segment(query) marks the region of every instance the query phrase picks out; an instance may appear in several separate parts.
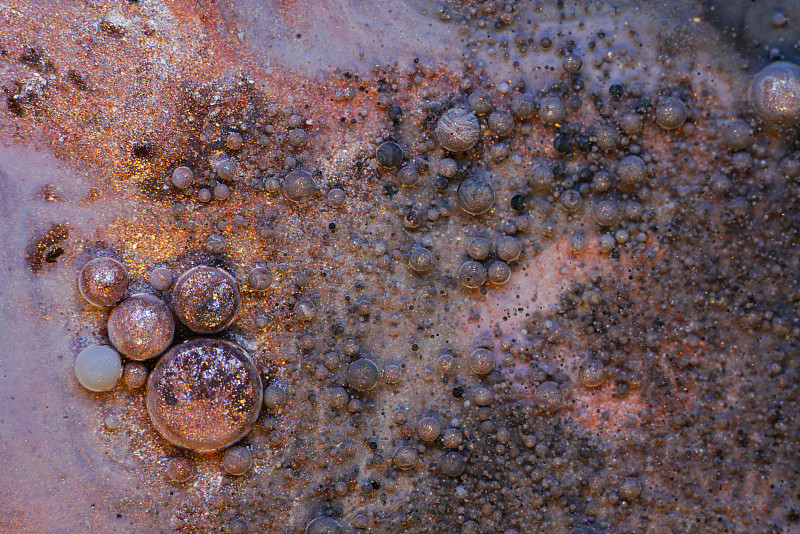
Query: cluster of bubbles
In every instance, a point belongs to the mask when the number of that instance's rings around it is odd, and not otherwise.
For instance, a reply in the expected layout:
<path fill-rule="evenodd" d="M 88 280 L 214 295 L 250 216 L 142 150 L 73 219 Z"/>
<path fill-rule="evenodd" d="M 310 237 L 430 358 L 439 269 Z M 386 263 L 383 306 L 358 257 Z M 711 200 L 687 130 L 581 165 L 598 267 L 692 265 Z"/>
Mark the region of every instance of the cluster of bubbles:
<path fill-rule="evenodd" d="M 172 308 L 156 295 L 145 293 L 128 294 L 129 275 L 120 261 L 107 257 L 99 257 L 87 262 L 78 275 L 78 288 L 84 299 L 93 306 L 112 309 L 108 319 L 108 334 L 110 345 L 92 345 L 82 350 L 76 357 L 74 371 L 78 382 L 89 391 L 101 392 L 113 389 L 122 377 L 127 386 L 135 390 L 147 384 L 146 405 L 150 420 L 162 437 L 179 448 L 199 452 L 226 449 L 222 465 L 229 474 L 240 475 L 248 471 L 252 462 L 252 454 L 246 447 L 230 447 L 249 433 L 260 412 L 263 393 L 260 375 L 249 355 L 238 345 L 214 337 L 196 337 L 172 346 L 176 328 L 176 319 L 194 334 L 205 336 L 221 332 L 235 320 L 240 308 L 239 286 L 233 276 L 221 269 L 202 265 L 191 268 L 179 276 L 172 289 Z M 167 472 L 171 479 L 180 482 L 190 479 L 194 470 L 189 459 L 179 456 L 168 461 Z M 152 287 L 159 291 L 168 291 L 173 285 L 173 273 L 164 267 L 151 270 L 150 279 Z M 254 270 L 250 275 L 250 283 L 255 289 L 268 287 L 264 273 Z"/>

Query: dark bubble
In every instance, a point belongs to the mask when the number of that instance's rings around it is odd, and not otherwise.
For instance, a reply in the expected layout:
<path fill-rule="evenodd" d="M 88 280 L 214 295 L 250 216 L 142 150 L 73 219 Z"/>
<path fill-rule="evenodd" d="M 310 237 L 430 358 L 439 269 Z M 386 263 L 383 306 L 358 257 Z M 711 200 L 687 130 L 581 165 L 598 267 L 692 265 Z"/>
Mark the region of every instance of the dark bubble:
<path fill-rule="evenodd" d="M 494 202 L 494 191 L 491 185 L 484 179 L 480 177 L 470 177 L 463 181 L 459 186 L 457 192 L 457 198 L 459 207 L 467 213 L 473 215 L 478 215 L 487 212 L 492 206 Z"/>
<path fill-rule="evenodd" d="M 465 468 L 463 456 L 458 452 L 450 451 L 452 452 L 445 453 L 442 457 L 439 464 L 442 471 L 445 475 L 452 477 L 456 477 L 460 475 L 464 472 Z"/>
<path fill-rule="evenodd" d="M 348 366 L 347 373 L 347 380 L 349 385 L 358 391 L 365 392 L 369 391 L 375 387 L 379 379 L 380 373 L 376 364 L 372 361 L 366 358 L 362 358 L 353 362 Z"/>

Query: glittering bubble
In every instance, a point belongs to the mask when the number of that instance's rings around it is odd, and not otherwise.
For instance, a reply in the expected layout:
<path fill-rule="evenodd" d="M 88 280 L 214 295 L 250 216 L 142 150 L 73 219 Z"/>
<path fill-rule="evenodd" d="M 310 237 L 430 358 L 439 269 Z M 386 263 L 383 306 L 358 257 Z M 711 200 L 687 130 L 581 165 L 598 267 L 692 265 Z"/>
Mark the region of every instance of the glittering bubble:
<path fill-rule="evenodd" d="M 173 308 L 178 319 L 193 331 L 198 333 L 207 334 L 220 332 L 232 323 L 238 313 L 240 305 L 239 287 L 236 281 L 230 274 L 223 270 L 207 266 L 197 266 L 184 273 L 178 280 L 173 291 Z"/>
<path fill-rule="evenodd" d="M 262 388 L 259 374 L 250 358 L 240 347 L 223 340 L 207 338 L 199 338 L 174 347 L 162 357 L 150 375 L 147 388 L 147 408 L 151 421 L 162 436 L 174 445 L 200 452 L 217 450 L 231 445 L 246 435 L 258 417 L 262 401 Z"/>
<path fill-rule="evenodd" d="M 122 354 L 134 360 L 145 360 L 159 355 L 165 351 L 172 342 L 175 328 L 175 321 L 172 313 L 162 300 L 152 295 L 141 293 L 132 296 L 125 300 L 111 312 L 108 323 L 108 335 L 113 346 Z"/>
<path fill-rule="evenodd" d="M 80 272 L 78 279 L 79 290 L 84 299 L 91 304 L 100 307 L 111 307 L 124 297 L 127 291 L 129 278 L 126 269 L 120 262 L 108 257 L 101 257 L 89 261 Z"/>

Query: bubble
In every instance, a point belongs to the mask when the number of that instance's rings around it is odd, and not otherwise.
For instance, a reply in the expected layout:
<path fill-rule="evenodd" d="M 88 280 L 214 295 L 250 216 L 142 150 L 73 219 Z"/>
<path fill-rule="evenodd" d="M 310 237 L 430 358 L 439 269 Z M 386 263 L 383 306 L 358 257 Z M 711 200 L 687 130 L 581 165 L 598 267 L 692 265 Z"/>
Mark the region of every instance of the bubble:
<path fill-rule="evenodd" d="M 129 280 L 127 271 L 121 263 L 111 258 L 103 257 L 88 261 L 78 275 L 78 288 L 84 299 L 91 304 L 100 307 L 110 307 L 120 301 L 126 294 Z"/>
<path fill-rule="evenodd" d="M 613 184 L 613 178 L 608 172 L 604 171 L 599 171 L 594 174 L 592 184 L 592 188 L 597 192 L 604 192 L 610 189 Z"/>
<path fill-rule="evenodd" d="M 582 59 L 579 55 L 571 54 L 564 57 L 562 61 L 562 67 L 565 72 L 569 74 L 577 74 L 581 69 L 583 64 Z"/>
<path fill-rule="evenodd" d="M 248 448 L 240 446 L 234 446 L 227 449 L 223 456 L 222 464 L 225 471 L 230 474 L 236 476 L 244 475 L 252 467 L 253 459 L 252 453 Z"/>
<path fill-rule="evenodd" d="M 164 302 L 152 295 L 141 293 L 129 297 L 116 307 L 111 314 L 108 321 L 108 334 L 113 347 L 122 354 L 134 360 L 146 360 L 162 353 L 168 348 L 172 341 L 175 328 L 175 322 L 172 313 Z"/>
<path fill-rule="evenodd" d="M 584 234 L 580 232 L 576 232 L 572 231 L 569 236 L 569 247 L 572 252 L 576 254 L 582 253 L 585 248 L 586 244 L 586 239 Z"/>
<path fill-rule="evenodd" d="M 184 457 L 175 457 L 168 460 L 167 465 L 167 475 L 172 481 L 180 483 L 185 482 L 192 478 L 195 473 L 195 468 L 193 463 L 188 459 Z"/>
<path fill-rule="evenodd" d="M 295 305 L 294 310 L 295 314 L 299 320 L 305 322 L 309 322 L 313 320 L 316 316 L 316 307 L 312 301 L 306 300 L 299 300 Z"/>
<path fill-rule="evenodd" d="M 418 422 L 417 429 L 417 433 L 420 439 L 426 442 L 433 442 L 438 438 L 442 430 L 442 425 L 436 417 L 428 416 L 429 417 L 424 417 Z"/>
<path fill-rule="evenodd" d="M 559 387 L 555 382 L 549 381 L 545 381 L 537 387 L 534 393 L 534 401 L 537 406 L 544 411 L 551 412 L 558 410 L 563 405 L 563 397 Z"/>
<path fill-rule="evenodd" d="M 403 157 L 403 150 L 396 142 L 388 141 L 381 144 L 376 151 L 376 158 L 383 167 L 390 168 L 397 167 L 402 163 Z"/>
<path fill-rule="evenodd" d="M 565 108 L 563 103 L 556 97 L 546 97 L 540 100 L 539 118 L 546 124 L 554 124 L 562 122 L 565 117 Z"/>
<path fill-rule="evenodd" d="M 316 190 L 316 186 L 310 174 L 301 170 L 296 170 L 287 174 L 282 183 L 282 189 L 285 197 L 289 200 L 296 203 L 305 203 L 312 197 Z"/>
<path fill-rule="evenodd" d="M 240 305 L 239 288 L 237 282 L 230 274 L 223 270 L 207 266 L 197 266 L 184 273 L 178 280 L 173 291 L 173 308 L 179 321 L 195 332 L 203 334 L 216 333 L 225 329 L 233 322 L 239 310 Z"/>
<path fill-rule="evenodd" d="M 489 240 L 481 237 L 478 237 L 471 240 L 467 247 L 467 252 L 474 260 L 482 260 L 487 258 L 491 250 L 491 244 Z"/>
<path fill-rule="evenodd" d="M 228 186 L 219 182 L 213 189 L 213 194 L 215 199 L 220 200 L 224 200 L 230 197 L 230 190 Z"/>
<path fill-rule="evenodd" d="M 474 113 L 480 116 L 488 113 L 492 110 L 493 104 L 491 96 L 486 92 L 482 90 L 476 90 L 470 94 L 467 100 L 467 103 Z"/>
<path fill-rule="evenodd" d="M 579 192 L 573 189 L 568 190 L 564 191 L 560 198 L 560 206 L 566 211 L 572 213 L 576 212 L 580 209 L 582 204 L 582 200 L 581 196 Z"/>
<path fill-rule="evenodd" d="M 463 440 L 463 435 L 461 431 L 457 428 L 449 427 L 444 432 L 442 438 L 442 442 L 445 447 L 452 449 L 458 448 L 461 444 Z"/>
<path fill-rule="evenodd" d="M 496 110 L 489 115 L 487 123 L 490 131 L 499 136 L 504 136 L 509 134 L 513 131 L 514 121 L 513 115 L 508 110 Z"/>
<path fill-rule="evenodd" d="M 411 165 L 406 165 L 399 170 L 397 174 L 397 179 L 400 186 L 407 187 L 411 187 L 417 184 L 419 180 L 419 174 L 415 166 Z"/>
<path fill-rule="evenodd" d="M 465 468 L 463 457 L 460 453 L 452 451 L 443 455 L 440 461 L 440 468 L 445 475 L 452 477 L 456 477 L 460 475 L 464 472 Z"/>
<path fill-rule="evenodd" d="M 348 403 L 350 399 L 348 392 L 344 388 L 340 387 L 334 387 L 329 392 L 329 397 L 331 406 L 338 408 L 344 408 Z"/>
<path fill-rule="evenodd" d="M 451 178 L 455 177 L 458 170 L 458 164 L 452 159 L 448 158 L 444 158 L 438 162 L 438 172 L 443 176 L 447 178 Z"/>
<path fill-rule="evenodd" d="M 422 247 L 414 246 L 410 252 L 408 261 L 410 268 L 417 272 L 421 273 L 430 270 L 433 264 L 433 257 L 430 251 Z"/>
<path fill-rule="evenodd" d="M 144 386 L 146 384 L 149 373 L 147 368 L 144 364 L 137 362 L 130 362 L 125 365 L 123 372 L 123 382 L 129 387 L 133 389 L 137 389 Z"/>
<path fill-rule="evenodd" d="M 752 135 L 753 131 L 750 125 L 745 121 L 737 119 L 735 120 L 726 121 L 723 126 L 723 139 L 727 148 L 734 151 L 742 150 L 748 148 L 752 143 L 753 139 Z"/>
<path fill-rule="evenodd" d="M 627 156 L 621 160 L 618 166 L 617 174 L 621 182 L 628 185 L 636 184 L 640 182 L 644 179 L 646 172 L 645 164 L 643 160 L 637 156 Z"/>
<path fill-rule="evenodd" d="M 484 348 L 477 348 L 469 355 L 469 368 L 476 374 L 481 375 L 485 375 L 489 373 L 494 369 L 495 363 L 494 356 L 491 351 Z"/>
<path fill-rule="evenodd" d="M 234 150 L 238 150 L 242 148 L 243 144 L 243 139 L 241 134 L 237 132 L 230 132 L 226 138 L 226 145 L 229 149 Z"/>
<path fill-rule="evenodd" d="M 169 269 L 160 267 L 152 270 L 149 277 L 150 286 L 159 291 L 166 291 L 171 287 L 174 281 L 174 275 Z"/>
<path fill-rule="evenodd" d="M 273 284 L 273 276 L 271 270 L 264 267 L 254 267 L 248 275 L 248 286 L 254 291 L 262 292 L 267 290 Z"/>
<path fill-rule="evenodd" d="M 186 166 L 180 166 L 175 168 L 172 174 L 171 180 L 174 186 L 180 189 L 185 189 L 192 185 L 194 178 L 193 170 Z"/>
<path fill-rule="evenodd" d="M 777 61 L 767 66 L 756 74 L 751 83 L 749 94 L 751 105 L 762 120 L 769 124 L 788 126 L 800 123 L 800 67 L 792 63 L 783 61 Z"/>
<path fill-rule="evenodd" d="M 599 249 L 603 252 L 611 252 L 614 248 L 615 244 L 615 240 L 613 236 L 609 234 L 603 234 L 598 237 L 598 245 Z"/>
<path fill-rule="evenodd" d="M 318 517 L 311 521 L 307 526 L 305 530 L 305 534 L 342 534 L 343 530 L 337 521 L 329 517 Z"/>
<path fill-rule="evenodd" d="M 103 345 L 95 345 L 86 348 L 79 353 L 74 363 L 74 371 L 77 379 L 82 386 L 90 391 L 99 392 L 110 390 L 115 386 L 121 377 L 123 368 L 119 354 L 113 348 Z"/>
<path fill-rule="evenodd" d="M 498 258 L 506 262 L 511 262 L 515 260 L 520 256 L 522 249 L 520 242 L 516 239 L 510 236 L 503 236 L 498 239 L 495 247 Z"/>
<path fill-rule="evenodd" d="M 513 99 L 510 106 L 511 112 L 519 119 L 527 119 L 533 116 L 536 112 L 536 103 L 533 97 L 527 94 L 516 94 Z"/>
<path fill-rule="evenodd" d="M 327 197 L 328 202 L 330 206 L 335 207 L 342 207 L 345 202 L 346 196 L 345 192 L 341 189 L 337 188 L 333 188 L 328 192 Z"/>
<path fill-rule="evenodd" d="M 631 500 L 638 498 L 642 490 L 642 486 L 639 480 L 634 477 L 626 477 L 620 482 L 619 489 L 620 496 L 624 499 Z"/>
<path fill-rule="evenodd" d="M 594 136 L 594 143 L 600 148 L 604 150 L 610 150 L 616 147 L 620 140 L 619 132 L 616 127 L 610 124 L 601 124 L 596 129 Z"/>
<path fill-rule="evenodd" d="M 290 144 L 296 148 L 299 148 L 303 146 L 307 143 L 308 137 L 306 131 L 298 128 L 290 131 L 288 135 L 288 140 Z"/>
<path fill-rule="evenodd" d="M 595 204 L 592 211 L 593 216 L 598 225 L 605 227 L 615 225 L 619 218 L 619 209 L 615 202 L 611 200 L 604 200 Z"/>
<path fill-rule="evenodd" d="M 151 421 L 162 436 L 173 445 L 199 452 L 204 452 L 222 449 L 236 442 L 248 433 L 258 417 L 262 402 L 262 389 L 259 373 L 247 354 L 239 347 L 227 341 L 209 338 L 198 338 L 174 347 L 159 360 L 148 381 L 146 403 Z"/>
<path fill-rule="evenodd" d="M 467 261 L 462 264 L 459 269 L 459 279 L 462 285 L 468 288 L 478 288 L 485 282 L 486 276 L 486 269 L 479 263 L 475 261 Z"/>
<path fill-rule="evenodd" d="M 685 104 L 677 98 L 668 97 L 661 100 L 656 107 L 655 116 L 656 121 L 663 129 L 675 129 L 681 126 L 686 121 L 687 112 Z"/>
<path fill-rule="evenodd" d="M 496 285 L 504 285 L 509 279 L 511 274 L 511 270 L 507 263 L 500 261 L 494 261 L 489 266 L 487 270 L 487 276 L 490 281 L 491 282 Z"/>
<path fill-rule="evenodd" d="M 476 145 L 480 137 L 481 129 L 480 124 L 476 116 L 469 111 L 461 108 L 454 108 L 444 113 L 438 122 L 435 131 L 437 139 L 444 149 L 454 152 L 460 152 L 468 150 Z"/>
<path fill-rule="evenodd" d="M 578 374 L 579 380 L 584 386 L 593 388 L 602 385 L 606 378 L 606 371 L 604 365 L 599 361 L 593 358 L 587 358 L 581 363 Z"/>
<path fill-rule="evenodd" d="M 485 179 L 478 177 L 471 177 L 464 180 L 459 186 L 457 192 L 457 199 L 459 207 L 468 214 L 473 215 L 479 215 L 489 211 L 494 202 L 494 191 L 491 185 Z"/>
<path fill-rule="evenodd" d="M 635 134 L 642 130 L 642 117 L 637 113 L 632 111 L 624 114 L 620 117 L 619 122 L 620 127 L 626 134 Z"/>
<path fill-rule="evenodd" d="M 233 159 L 225 157 L 212 165 L 213 170 L 220 180 L 229 181 L 234 181 L 237 177 L 237 167 L 236 163 Z"/>
<path fill-rule="evenodd" d="M 409 470 L 416 466 L 418 459 L 418 454 L 415 449 L 409 446 L 402 446 L 396 450 L 393 461 L 397 467 L 403 470 Z"/>
<path fill-rule="evenodd" d="M 487 406 L 491 403 L 493 396 L 492 390 L 489 387 L 479 386 L 474 389 L 472 397 L 472 400 L 476 406 Z"/>
<path fill-rule="evenodd" d="M 264 389 L 263 402 L 265 407 L 274 411 L 282 407 L 286 402 L 288 397 L 286 391 L 279 386 L 273 384 Z"/>
<path fill-rule="evenodd" d="M 348 384 L 359 392 L 366 392 L 372 390 L 377 384 L 380 374 L 378 367 L 374 362 L 366 358 L 361 358 L 349 364 L 346 376 Z"/>
<path fill-rule="evenodd" d="M 533 189 L 540 191 L 548 191 L 553 187 L 554 181 L 554 172 L 549 166 L 542 164 L 537 164 L 532 171 L 530 179 L 530 184 Z"/>

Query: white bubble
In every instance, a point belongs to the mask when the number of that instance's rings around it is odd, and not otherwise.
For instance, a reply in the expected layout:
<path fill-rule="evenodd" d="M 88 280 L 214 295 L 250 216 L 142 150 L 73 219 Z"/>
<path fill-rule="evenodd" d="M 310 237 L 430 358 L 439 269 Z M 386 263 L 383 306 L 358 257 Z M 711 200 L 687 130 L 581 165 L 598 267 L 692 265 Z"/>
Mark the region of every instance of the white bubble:
<path fill-rule="evenodd" d="M 77 379 L 83 387 L 91 391 L 100 392 L 112 389 L 118 382 L 122 374 L 122 363 L 119 355 L 113 348 L 103 345 L 94 345 L 83 350 L 77 357 L 74 364 L 74 371 Z"/>

